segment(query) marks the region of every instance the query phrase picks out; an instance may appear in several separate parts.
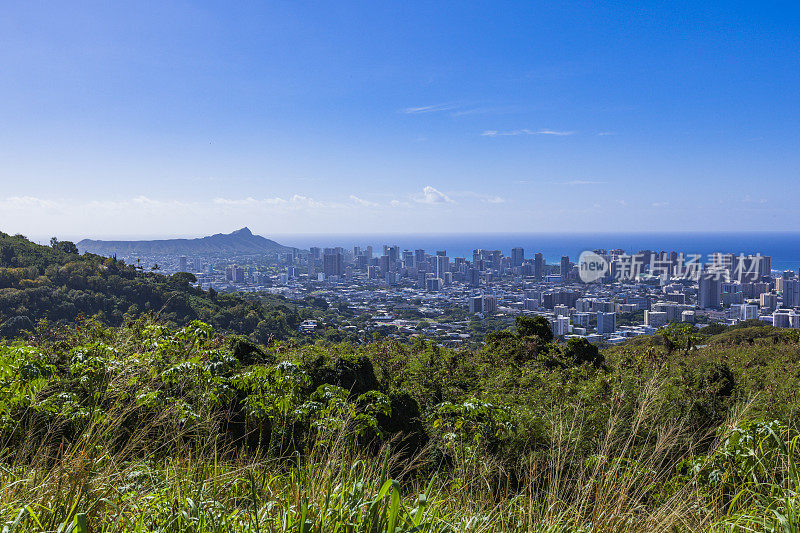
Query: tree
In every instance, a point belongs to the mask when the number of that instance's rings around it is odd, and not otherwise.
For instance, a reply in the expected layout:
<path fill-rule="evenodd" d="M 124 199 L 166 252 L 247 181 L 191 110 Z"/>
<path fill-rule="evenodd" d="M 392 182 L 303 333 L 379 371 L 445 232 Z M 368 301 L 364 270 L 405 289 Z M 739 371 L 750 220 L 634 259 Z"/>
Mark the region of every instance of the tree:
<path fill-rule="evenodd" d="M 33 322 L 26 316 L 15 316 L 0 324 L 0 338 L 11 338 L 19 334 L 24 331 L 33 329 Z"/>
<path fill-rule="evenodd" d="M 79 251 L 77 247 L 73 242 L 69 241 L 56 241 L 56 249 L 62 252 L 70 254 L 79 254 Z M 55 237 L 50 241 L 52 246 L 53 241 Z"/>
<path fill-rule="evenodd" d="M 0 247 L 0 264 L 10 267 L 13 260 L 16 254 L 14 248 L 11 246 L 4 245 Z"/>
<path fill-rule="evenodd" d="M 520 316 L 515 319 L 515 325 L 518 336 L 523 338 L 537 336 L 546 342 L 553 341 L 553 335 L 550 324 L 547 318 L 540 316 L 528 317 L 530 316 Z"/>
<path fill-rule="evenodd" d="M 195 275 L 191 273 L 185 272 L 179 272 L 172 275 L 171 279 L 182 285 L 184 284 L 187 285 L 191 283 L 196 283 L 197 279 Z"/>
<path fill-rule="evenodd" d="M 585 363 L 590 363 L 597 367 L 603 363 L 604 357 L 600 352 L 597 346 L 591 343 L 585 338 L 571 338 L 566 344 L 564 351 L 565 357 L 578 365 Z"/>
<path fill-rule="evenodd" d="M 303 298 L 303 302 L 311 307 L 323 310 L 323 311 L 329 309 L 329 304 L 325 298 L 318 296 L 310 295 Z"/>

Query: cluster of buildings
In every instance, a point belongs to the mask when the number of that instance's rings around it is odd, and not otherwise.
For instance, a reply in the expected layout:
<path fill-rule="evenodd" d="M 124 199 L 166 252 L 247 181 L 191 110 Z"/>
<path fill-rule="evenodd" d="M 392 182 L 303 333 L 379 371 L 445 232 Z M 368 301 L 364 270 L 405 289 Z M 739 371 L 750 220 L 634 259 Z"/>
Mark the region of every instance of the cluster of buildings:
<path fill-rule="evenodd" d="M 200 287 L 225 290 L 273 292 L 298 300 L 311 295 L 342 303 L 377 327 L 393 326 L 399 333 L 420 334 L 419 323 L 461 341 L 470 338 L 469 322 L 483 319 L 532 314 L 548 317 L 555 335 L 562 338 L 585 337 L 594 342 L 617 343 L 634 336 L 650 334 L 674 322 L 734 324 L 746 320 L 759 320 L 779 327 L 800 328 L 800 271 L 772 272 L 770 257 L 754 255 L 713 254 L 701 260 L 681 253 L 644 251 L 628 255 L 623 249 L 593 251 L 608 265 L 603 275 L 593 283 L 582 282 L 582 265 L 565 255 L 549 265 L 540 252 L 526 258 L 525 250 L 519 246 L 506 255 L 500 250 L 475 249 L 470 257 L 450 257 L 446 250 L 404 250 L 395 245 L 385 245 L 378 251 L 371 246 L 347 248 L 311 248 L 307 251 L 295 250 L 270 257 L 204 260 L 182 256 L 172 263 L 177 271 L 195 271 Z"/>

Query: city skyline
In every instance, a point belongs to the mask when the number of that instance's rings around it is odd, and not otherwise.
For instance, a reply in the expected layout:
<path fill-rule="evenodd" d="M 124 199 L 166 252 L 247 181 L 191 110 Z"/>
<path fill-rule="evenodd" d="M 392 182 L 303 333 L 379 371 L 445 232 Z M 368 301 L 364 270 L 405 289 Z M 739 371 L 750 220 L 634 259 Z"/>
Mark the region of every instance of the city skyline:
<path fill-rule="evenodd" d="M 793 200 L 798 191 L 800 105 L 794 97 L 800 87 L 796 7 L 780 11 L 717 2 L 700 5 L 684 2 L 653 6 L 469 2 L 454 7 L 409 1 L 400 6 L 332 2 L 238 6 L 209 3 L 112 5 L 97 2 L 46 7 L 26 2 L 8 2 L 0 10 L 0 65 L 8 82 L 0 85 L 0 112 L 5 126 L 0 134 L 0 228 L 10 233 L 82 235 L 198 235 L 246 225 L 261 233 L 587 231 L 721 231 L 790 229 L 800 222 Z"/>

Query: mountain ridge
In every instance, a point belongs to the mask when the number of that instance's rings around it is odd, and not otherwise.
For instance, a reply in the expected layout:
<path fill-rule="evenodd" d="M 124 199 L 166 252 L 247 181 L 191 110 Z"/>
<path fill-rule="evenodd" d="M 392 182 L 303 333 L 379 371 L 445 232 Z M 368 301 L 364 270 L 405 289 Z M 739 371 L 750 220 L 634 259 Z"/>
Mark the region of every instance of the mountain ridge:
<path fill-rule="evenodd" d="M 84 239 L 76 244 L 81 253 L 87 252 L 106 256 L 136 254 L 214 254 L 220 253 L 247 254 L 258 254 L 272 252 L 290 251 L 294 249 L 253 233 L 247 226 L 227 234 L 219 233 L 213 235 L 191 239 L 135 240 L 130 241 L 118 240 L 100 240 Z"/>

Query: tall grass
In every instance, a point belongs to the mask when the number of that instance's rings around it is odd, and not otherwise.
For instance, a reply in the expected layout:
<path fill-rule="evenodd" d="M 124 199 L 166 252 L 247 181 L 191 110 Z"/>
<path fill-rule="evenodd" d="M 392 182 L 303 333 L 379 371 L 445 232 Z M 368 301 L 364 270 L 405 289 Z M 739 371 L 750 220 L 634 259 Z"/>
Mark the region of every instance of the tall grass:
<path fill-rule="evenodd" d="M 709 435 L 687 435 L 687 425 L 659 423 L 664 398 L 657 372 L 632 403 L 617 399 L 590 455 L 575 448 L 573 436 L 585 430 L 580 408 L 566 409 L 549 421 L 550 442 L 545 454 L 521 456 L 516 462 L 496 461 L 491 454 L 456 455 L 450 464 L 431 462 L 426 451 L 410 459 L 396 452 L 396 443 L 387 442 L 378 450 L 355 446 L 351 424 L 319 431 L 308 450 L 280 457 L 260 447 L 250 448 L 231 441 L 221 430 L 227 413 L 210 412 L 196 424 L 177 424 L 179 406 L 166 406 L 131 424 L 136 408 L 123 402 L 105 402 L 115 407 L 83 428 L 79 435 L 67 435 L 59 424 L 44 425 L 40 431 L 25 433 L 19 441 L 0 443 L 0 520 L 3 532 L 220 532 L 249 533 L 406 532 L 437 533 L 469 531 L 479 533 L 509 532 L 792 531 L 800 531 L 800 483 L 795 462 L 797 439 L 761 432 L 746 448 L 752 456 L 744 475 L 735 478 L 733 466 L 740 458 L 731 454 L 731 433 L 719 433 L 707 460 L 697 458 L 685 476 L 674 475 L 693 453 L 684 443 L 707 439 Z M 701 476 L 715 460 L 721 477 L 709 485 Z M 135 369 L 120 368 L 113 378 L 124 382 Z M 747 411 L 743 408 L 725 426 L 734 428 Z M 775 453 L 762 453 L 769 444 Z"/>
<path fill-rule="evenodd" d="M 668 461 L 679 428 L 666 428 L 651 436 L 652 446 L 633 446 L 635 435 L 652 410 L 656 384 L 652 383 L 645 389 L 629 435 L 619 435 L 620 413 L 613 415 L 593 460 L 581 462 L 568 445 L 567 433 L 575 430 L 579 420 L 558 420 L 559 433 L 546 460 L 519 464 L 523 485 L 515 492 L 499 489 L 497 470 L 485 460 L 464 462 L 420 479 L 407 471 L 402 484 L 388 476 L 414 466 L 413 461 L 400 464 L 389 443 L 377 454 L 366 455 L 348 444 L 347 427 L 321 437 L 309 453 L 276 459 L 221 444 L 224 439 L 210 430 L 200 443 L 176 430 L 171 434 L 160 424 L 171 417 L 149 421 L 119 445 L 119 434 L 126 412 L 113 413 L 86 429 L 81 437 L 56 447 L 37 447 L 37 440 L 25 440 L 0 470 L 0 502 L 7 532 L 29 531 L 242 532 L 387 532 L 614 531 L 684 531 L 716 526 L 712 509 L 698 509 L 690 482 L 654 505 L 654 490 L 661 485 L 675 465 Z M 742 527 L 753 522 L 753 517 L 736 517 Z"/>

